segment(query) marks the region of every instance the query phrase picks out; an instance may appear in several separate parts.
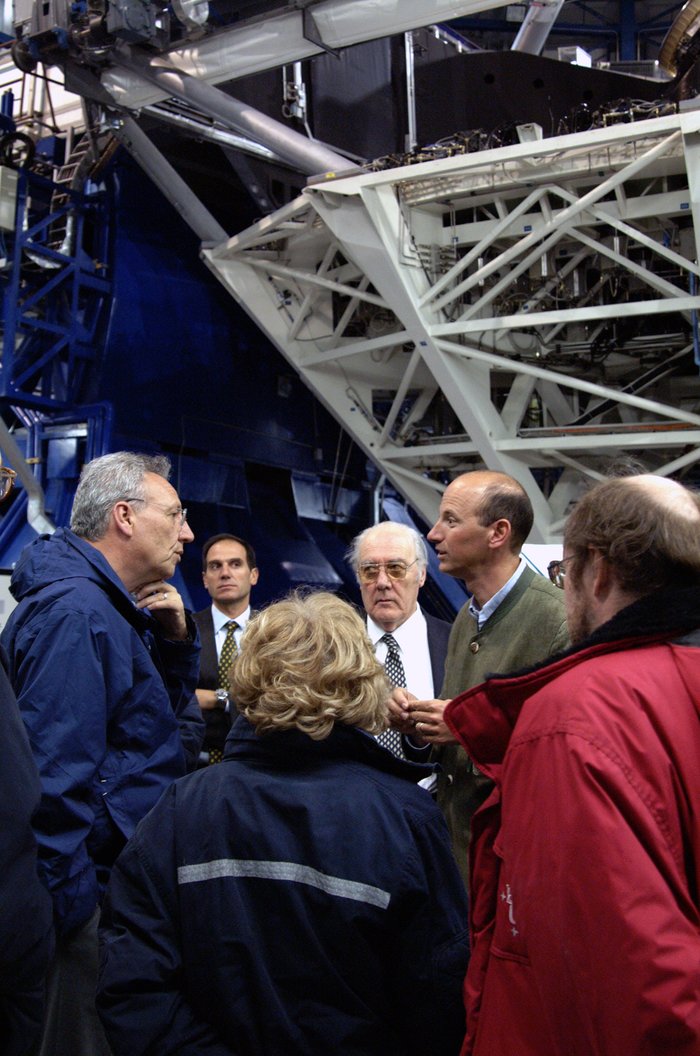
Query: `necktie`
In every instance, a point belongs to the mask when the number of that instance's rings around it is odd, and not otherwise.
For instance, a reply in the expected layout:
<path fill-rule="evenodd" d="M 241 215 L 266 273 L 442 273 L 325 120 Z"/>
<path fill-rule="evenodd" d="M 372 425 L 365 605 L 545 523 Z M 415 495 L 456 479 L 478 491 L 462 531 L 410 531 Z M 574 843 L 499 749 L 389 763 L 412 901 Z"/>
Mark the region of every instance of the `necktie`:
<path fill-rule="evenodd" d="M 235 637 L 235 632 L 239 625 L 233 619 L 222 626 L 226 628 L 226 636 L 220 652 L 218 667 L 218 686 L 229 692 L 229 674 L 233 660 L 238 652 L 238 648 Z M 223 756 L 222 749 L 212 748 L 209 751 L 209 765 L 221 763 Z"/>
<path fill-rule="evenodd" d="M 385 670 L 392 686 L 406 688 L 406 678 L 397 642 L 392 634 L 386 633 L 380 640 L 387 645 L 387 652 L 384 664 Z M 398 730 L 388 729 L 376 737 L 378 743 L 400 758 L 406 758 L 402 746 L 402 735 Z"/>
<path fill-rule="evenodd" d="M 235 620 L 231 620 L 223 625 L 226 629 L 226 636 L 220 652 L 218 670 L 218 675 L 219 687 L 228 690 L 229 688 L 229 676 L 230 670 L 233 660 L 238 652 L 238 648 L 235 637 L 235 632 L 238 628 L 238 624 Z"/>

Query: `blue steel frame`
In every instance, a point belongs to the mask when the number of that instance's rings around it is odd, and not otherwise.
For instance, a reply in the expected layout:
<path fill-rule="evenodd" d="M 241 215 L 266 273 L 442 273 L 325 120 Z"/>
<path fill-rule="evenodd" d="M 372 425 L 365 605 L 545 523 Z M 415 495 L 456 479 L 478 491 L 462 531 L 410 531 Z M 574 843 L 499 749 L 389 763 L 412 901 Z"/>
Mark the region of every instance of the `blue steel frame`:
<path fill-rule="evenodd" d="M 112 421 L 112 404 L 94 402 L 98 390 L 112 304 L 111 196 L 103 190 L 87 194 L 72 192 L 37 173 L 21 169 L 18 174 L 15 230 L 0 236 L 7 264 L 0 273 L 2 360 L 0 367 L 0 413 L 12 415 L 23 427 L 20 443 L 45 496 L 47 514 L 58 525 L 67 523 L 80 465 L 110 449 Z M 26 521 L 27 497 L 21 488 L 0 519 L 0 562 L 7 568 L 33 534 Z M 57 192 L 62 195 L 60 208 L 52 207 Z"/>
<path fill-rule="evenodd" d="M 108 402 L 94 405 L 85 405 L 73 413 L 51 415 L 14 408 L 15 413 L 24 428 L 18 438 L 18 443 L 44 494 L 46 515 L 58 526 L 68 525 L 75 490 L 82 465 L 110 450 L 112 434 L 112 407 Z M 17 559 L 24 545 L 31 541 L 35 531 L 27 524 L 28 498 L 23 488 L 19 485 L 13 499 L 0 515 L 0 568 L 10 568 Z"/>
<path fill-rule="evenodd" d="M 75 410 L 76 406 L 93 399 L 107 332 L 112 296 L 109 210 L 105 191 L 89 195 L 70 192 L 65 206 L 51 210 L 52 192 L 65 190 L 44 177 L 22 170 L 19 174 L 15 233 L 7 236 L 10 271 L 2 274 L 2 309 L 3 347 L 0 371 L 0 402 L 48 411 Z M 64 242 L 57 247 L 51 243 L 64 236 L 70 216 L 73 227 L 70 249 Z"/>

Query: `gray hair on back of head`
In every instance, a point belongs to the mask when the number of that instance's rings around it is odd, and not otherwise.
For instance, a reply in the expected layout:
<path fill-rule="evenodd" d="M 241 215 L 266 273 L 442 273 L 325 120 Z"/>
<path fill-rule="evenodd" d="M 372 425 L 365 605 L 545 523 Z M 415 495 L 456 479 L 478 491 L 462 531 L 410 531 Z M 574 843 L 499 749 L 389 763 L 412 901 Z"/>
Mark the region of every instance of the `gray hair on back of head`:
<path fill-rule="evenodd" d="M 70 527 L 75 534 L 89 541 L 101 540 L 107 532 L 111 511 L 118 501 L 126 499 L 139 499 L 145 501 L 144 475 L 151 472 L 168 480 L 172 465 L 166 456 L 156 455 L 152 456 L 133 452 L 115 452 L 97 458 L 84 465 L 81 473 L 72 508 Z"/>

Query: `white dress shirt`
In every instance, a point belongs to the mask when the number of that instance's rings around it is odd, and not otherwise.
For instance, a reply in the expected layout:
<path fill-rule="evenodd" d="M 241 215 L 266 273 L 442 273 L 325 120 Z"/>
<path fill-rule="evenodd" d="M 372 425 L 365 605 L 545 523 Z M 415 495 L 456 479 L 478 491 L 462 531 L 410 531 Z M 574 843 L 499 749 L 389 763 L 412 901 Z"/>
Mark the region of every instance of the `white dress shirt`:
<path fill-rule="evenodd" d="M 406 688 L 419 700 L 433 699 L 435 694 L 427 633 L 427 623 L 419 607 L 401 626 L 391 632 L 387 632 L 367 616 L 367 629 L 378 660 L 384 665 L 388 646 L 380 640 L 385 633 L 391 633 L 397 644 L 406 677 Z"/>
<path fill-rule="evenodd" d="M 219 658 L 226 636 L 226 625 L 231 619 L 235 619 L 238 626 L 234 633 L 236 643 L 239 648 L 243 632 L 251 614 L 250 605 L 238 616 L 234 618 L 226 615 L 213 604 L 211 607 L 214 630 L 214 637 L 217 654 Z"/>

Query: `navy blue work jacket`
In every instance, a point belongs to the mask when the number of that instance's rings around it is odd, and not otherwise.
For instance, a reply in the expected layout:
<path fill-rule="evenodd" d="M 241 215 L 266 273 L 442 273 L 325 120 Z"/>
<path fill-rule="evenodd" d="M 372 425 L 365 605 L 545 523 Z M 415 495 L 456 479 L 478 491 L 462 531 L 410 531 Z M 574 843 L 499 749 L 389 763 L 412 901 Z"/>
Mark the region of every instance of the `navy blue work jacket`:
<path fill-rule="evenodd" d="M 147 1054 L 194 1056 L 457 1056 L 465 1028 L 461 989 L 468 956 L 466 895 L 453 857 L 444 819 L 428 793 L 415 783 L 429 768 L 399 761 L 366 734 L 338 724 L 326 740 L 316 741 L 295 730 L 259 736 L 239 717 L 228 736 L 224 762 L 176 782 L 141 826 L 115 865 L 104 906 L 98 1007 L 116 1056 Z"/>
<path fill-rule="evenodd" d="M 53 897 L 55 922 L 59 933 L 67 933 L 90 918 L 98 905 L 110 867 L 127 839 L 170 783 L 195 763 L 205 728 L 194 694 L 198 673 L 199 639 L 191 620 L 191 642 L 167 641 L 150 615 L 138 609 L 105 558 L 97 549 L 68 530 L 61 529 L 51 536 L 42 536 L 25 548 L 11 579 L 11 590 L 19 602 L 1 636 L 10 658 L 10 676 L 40 775 L 42 798 L 33 822 L 39 848 L 39 872 Z"/>
<path fill-rule="evenodd" d="M 52 912 L 50 899 L 37 874 L 37 849 L 30 821 L 40 799 L 39 779 L 26 734 L 5 670 L 6 656 L 0 648 L 0 744 L 2 748 L 2 762 L 0 766 L 0 1053 L 4 1056 L 18 1056 L 29 1053 L 41 1033 L 44 1009 L 44 982 L 53 948 Z"/>

